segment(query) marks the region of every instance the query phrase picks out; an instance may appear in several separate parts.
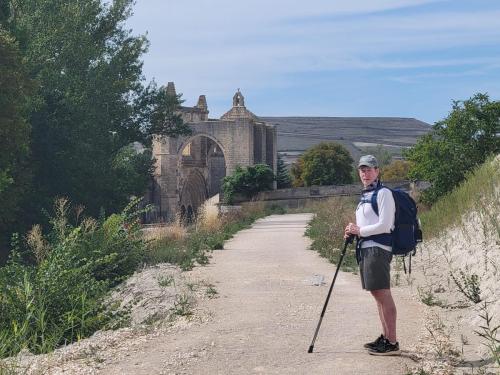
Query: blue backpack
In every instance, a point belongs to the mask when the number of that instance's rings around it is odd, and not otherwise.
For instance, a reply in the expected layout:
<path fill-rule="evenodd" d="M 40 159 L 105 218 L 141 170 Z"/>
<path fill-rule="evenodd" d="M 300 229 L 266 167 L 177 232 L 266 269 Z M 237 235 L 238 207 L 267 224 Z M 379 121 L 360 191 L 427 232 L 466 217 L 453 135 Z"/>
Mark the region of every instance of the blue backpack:
<path fill-rule="evenodd" d="M 377 199 L 378 191 L 382 188 L 386 188 L 391 191 L 395 202 L 395 217 L 394 228 L 391 234 L 391 244 L 393 254 L 403 256 L 410 255 L 410 273 L 411 271 L 411 256 L 416 254 L 416 244 L 422 241 L 422 233 L 417 216 L 417 207 L 415 201 L 410 197 L 408 193 L 398 189 L 391 189 L 382 185 L 380 185 L 373 193 L 371 197 L 371 204 L 374 211 L 378 217 L 378 208 Z M 405 269 L 406 273 L 406 266 L 403 262 Z"/>

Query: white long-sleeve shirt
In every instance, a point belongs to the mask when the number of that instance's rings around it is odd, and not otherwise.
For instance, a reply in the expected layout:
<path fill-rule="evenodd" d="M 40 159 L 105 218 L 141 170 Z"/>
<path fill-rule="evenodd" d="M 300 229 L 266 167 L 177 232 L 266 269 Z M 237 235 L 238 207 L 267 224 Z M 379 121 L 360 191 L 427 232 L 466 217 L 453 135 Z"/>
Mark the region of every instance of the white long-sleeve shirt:
<path fill-rule="evenodd" d="M 395 204 L 394 199 L 390 190 L 386 188 L 382 188 L 378 190 L 377 196 L 377 200 L 379 215 L 375 213 L 370 202 L 373 191 L 363 193 L 363 199 L 366 203 L 359 202 L 356 212 L 356 223 L 360 228 L 360 237 L 366 237 L 377 234 L 390 233 L 394 229 L 395 209 Z M 382 248 L 391 252 L 392 250 L 391 246 L 383 245 L 372 240 L 362 241 L 361 247 L 363 248 L 375 246 Z"/>

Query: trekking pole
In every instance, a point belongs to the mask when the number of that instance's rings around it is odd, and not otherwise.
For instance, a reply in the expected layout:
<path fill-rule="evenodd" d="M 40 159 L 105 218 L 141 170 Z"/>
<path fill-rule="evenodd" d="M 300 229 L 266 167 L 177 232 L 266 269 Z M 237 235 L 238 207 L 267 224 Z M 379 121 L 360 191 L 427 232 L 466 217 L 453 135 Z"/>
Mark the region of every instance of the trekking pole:
<path fill-rule="evenodd" d="M 329 301 L 338 273 L 348 245 L 352 243 L 354 239 L 354 235 L 350 235 L 345 241 L 343 249 L 335 272 L 334 277 L 332 282 L 325 302 L 321 314 L 312 342 L 308 350 L 308 353 L 312 353 L 314 348 L 314 344 L 318 333 Z"/>

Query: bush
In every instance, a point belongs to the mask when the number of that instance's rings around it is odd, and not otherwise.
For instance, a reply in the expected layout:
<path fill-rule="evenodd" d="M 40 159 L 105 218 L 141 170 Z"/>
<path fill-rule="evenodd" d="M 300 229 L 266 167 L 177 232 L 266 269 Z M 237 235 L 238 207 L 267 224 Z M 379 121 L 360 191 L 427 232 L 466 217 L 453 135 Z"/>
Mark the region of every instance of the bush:
<path fill-rule="evenodd" d="M 137 212 L 133 212 L 134 204 L 129 205 L 120 215 L 114 215 L 99 221 L 87 218 L 77 225 L 71 225 L 68 220 L 69 206 L 67 200 L 59 200 L 56 204 L 56 216 L 51 219 L 52 229 L 47 237 L 43 236 L 39 227 L 35 226 L 28 235 L 24 249 L 18 237 L 14 237 L 12 253 L 7 264 L 0 269 L 0 336 L 2 343 L 0 347 L 0 357 L 13 356 L 25 347 L 34 353 L 47 353 L 59 345 L 69 343 L 88 336 L 108 323 L 111 318 L 102 304 L 103 297 L 111 288 L 133 272 L 142 261 L 145 244 L 141 238 L 140 229 L 137 219 Z"/>
<path fill-rule="evenodd" d="M 352 182 L 352 169 L 353 160 L 350 155 L 348 150 L 340 144 L 332 142 L 323 142 L 311 148 L 304 153 L 292 167 L 291 171 L 294 179 L 293 186 L 329 185 L 340 184 L 347 184 Z"/>
<path fill-rule="evenodd" d="M 258 192 L 272 189 L 275 178 L 272 170 L 267 164 L 256 164 L 256 165 L 243 168 L 238 166 L 235 171 L 231 176 L 226 176 L 223 180 L 223 196 L 226 203 L 232 204 L 235 196 L 237 194 L 241 195 L 248 199 L 256 195 Z"/>

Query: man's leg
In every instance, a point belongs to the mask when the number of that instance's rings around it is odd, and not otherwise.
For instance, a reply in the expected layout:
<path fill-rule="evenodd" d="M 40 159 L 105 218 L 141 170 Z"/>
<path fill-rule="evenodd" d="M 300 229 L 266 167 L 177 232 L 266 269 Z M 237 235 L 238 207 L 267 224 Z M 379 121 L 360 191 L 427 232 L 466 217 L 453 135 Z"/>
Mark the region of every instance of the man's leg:
<path fill-rule="evenodd" d="M 390 289 L 380 289 L 371 291 L 372 294 L 377 302 L 379 310 L 379 315 L 381 318 L 382 325 L 386 331 L 385 336 L 389 341 L 393 343 L 397 341 L 396 330 L 396 326 L 397 312 L 395 304 Z"/>
<path fill-rule="evenodd" d="M 385 338 L 386 336 L 387 338 L 388 331 L 387 326 L 385 322 L 384 315 L 383 317 L 382 305 L 375 299 L 377 304 L 378 314 L 379 312 L 379 317 L 382 327 L 382 332 Z"/>

